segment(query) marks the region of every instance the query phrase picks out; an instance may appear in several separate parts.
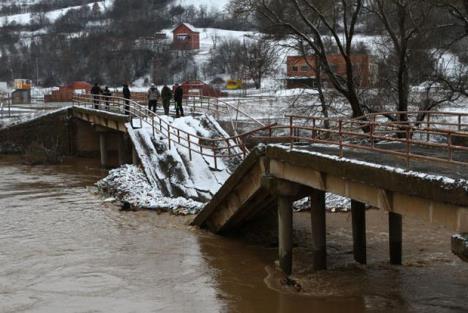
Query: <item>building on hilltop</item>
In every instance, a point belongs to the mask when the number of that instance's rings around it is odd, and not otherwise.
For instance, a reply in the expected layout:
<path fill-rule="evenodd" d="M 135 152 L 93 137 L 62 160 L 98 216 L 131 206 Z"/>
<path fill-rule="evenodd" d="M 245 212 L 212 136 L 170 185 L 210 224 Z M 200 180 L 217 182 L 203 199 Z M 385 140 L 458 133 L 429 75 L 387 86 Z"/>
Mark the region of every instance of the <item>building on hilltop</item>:
<path fill-rule="evenodd" d="M 287 56 L 287 77 L 286 82 L 287 88 L 315 88 L 317 85 L 317 72 L 316 68 L 317 60 L 317 56 Z M 375 86 L 377 81 L 378 67 L 373 61 L 371 56 L 364 54 L 351 55 L 351 60 L 353 67 L 353 71 L 356 76 L 356 82 L 360 88 L 369 88 Z M 333 72 L 342 77 L 346 77 L 346 64 L 342 55 L 338 54 L 327 55 L 327 59 Z M 322 67 L 321 73 L 321 77 L 326 86 L 330 84 L 330 82 Z"/>
<path fill-rule="evenodd" d="M 173 45 L 174 49 L 179 50 L 195 50 L 200 48 L 200 33 L 196 31 L 192 25 L 185 23 L 180 23 L 173 31 Z"/>

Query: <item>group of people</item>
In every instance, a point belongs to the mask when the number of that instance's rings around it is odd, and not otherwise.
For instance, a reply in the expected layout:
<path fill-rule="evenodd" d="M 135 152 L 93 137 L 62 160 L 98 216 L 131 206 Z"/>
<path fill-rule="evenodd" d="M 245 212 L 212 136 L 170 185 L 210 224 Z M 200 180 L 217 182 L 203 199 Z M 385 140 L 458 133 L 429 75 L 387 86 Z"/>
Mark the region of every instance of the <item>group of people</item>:
<path fill-rule="evenodd" d="M 91 93 L 93 96 L 94 107 L 95 109 L 99 109 L 100 98 L 102 98 L 104 101 L 106 105 L 107 109 L 109 109 L 109 97 L 113 95 L 107 86 L 103 89 L 102 90 L 96 82 L 93 87 L 91 89 Z"/>
<path fill-rule="evenodd" d="M 106 106 L 106 109 L 109 110 L 110 106 L 109 100 L 112 95 L 112 93 L 108 87 L 107 85 L 103 90 L 96 82 L 92 88 L 91 88 L 90 92 L 93 97 L 94 107 L 95 109 L 99 109 L 100 100 L 103 100 Z M 125 114 L 128 115 L 130 114 L 130 109 L 129 100 L 131 96 L 130 90 L 127 84 L 123 84 L 123 89 L 122 93 L 125 100 Z"/>
<path fill-rule="evenodd" d="M 171 99 L 174 99 L 175 103 L 176 117 L 184 116 L 183 105 L 182 107 L 183 95 L 183 88 L 179 84 L 175 84 L 172 91 L 167 85 L 164 85 L 160 92 L 156 86 L 152 84 L 148 91 L 148 109 L 156 112 L 158 100 L 161 97 L 165 116 L 166 115 L 169 115 L 169 111 L 170 103 Z"/>
<path fill-rule="evenodd" d="M 152 84 L 147 93 L 148 101 L 148 109 L 154 112 L 156 112 L 158 101 L 161 98 L 165 115 L 169 115 L 169 110 L 171 98 L 175 101 L 176 117 L 184 116 L 184 112 L 182 104 L 183 100 L 183 89 L 181 85 L 177 84 L 174 85 L 172 90 L 165 84 L 160 92 L 156 86 Z M 103 100 L 106 106 L 107 110 L 109 110 L 109 102 L 112 95 L 111 90 L 106 86 L 103 90 L 96 82 L 91 89 L 91 95 L 93 96 L 94 108 L 99 109 L 100 100 Z M 122 94 L 125 101 L 125 114 L 129 115 L 130 113 L 129 99 L 131 98 L 131 93 L 128 84 L 123 84 Z"/>

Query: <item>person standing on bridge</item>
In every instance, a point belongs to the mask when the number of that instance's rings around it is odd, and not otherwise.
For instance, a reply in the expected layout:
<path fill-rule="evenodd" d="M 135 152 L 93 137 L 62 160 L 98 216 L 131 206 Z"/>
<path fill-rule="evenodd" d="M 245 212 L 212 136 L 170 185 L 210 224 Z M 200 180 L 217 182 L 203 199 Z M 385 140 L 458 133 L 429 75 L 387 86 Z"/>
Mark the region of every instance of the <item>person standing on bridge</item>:
<path fill-rule="evenodd" d="M 156 86 L 153 83 L 148 91 L 148 109 L 156 113 L 157 105 L 157 101 L 160 96 L 160 93 Z"/>
<path fill-rule="evenodd" d="M 106 108 L 109 112 L 110 108 L 110 103 L 109 105 L 110 98 L 112 95 L 111 91 L 109 90 L 108 86 L 106 86 L 102 93 L 104 97 L 104 99 L 106 106 Z"/>
<path fill-rule="evenodd" d="M 171 89 L 165 84 L 163 88 L 162 89 L 161 94 L 164 111 L 165 116 L 166 115 L 169 115 L 169 112 L 170 102 L 173 96 Z"/>
<path fill-rule="evenodd" d="M 94 109 L 99 109 L 99 98 L 102 92 L 102 90 L 98 85 L 98 83 L 95 83 L 93 87 L 91 89 L 91 93 L 93 97 L 94 107 Z"/>
<path fill-rule="evenodd" d="M 123 84 L 123 96 L 125 100 L 125 105 L 124 110 L 126 115 L 130 115 L 130 109 L 129 100 L 131 97 L 131 93 L 128 84 Z"/>
<path fill-rule="evenodd" d="M 183 89 L 181 85 L 175 84 L 174 99 L 176 103 L 175 107 L 176 109 L 176 117 L 183 116 L 184 116 L 183 107 L 182 108 L 183 94 Z"/>

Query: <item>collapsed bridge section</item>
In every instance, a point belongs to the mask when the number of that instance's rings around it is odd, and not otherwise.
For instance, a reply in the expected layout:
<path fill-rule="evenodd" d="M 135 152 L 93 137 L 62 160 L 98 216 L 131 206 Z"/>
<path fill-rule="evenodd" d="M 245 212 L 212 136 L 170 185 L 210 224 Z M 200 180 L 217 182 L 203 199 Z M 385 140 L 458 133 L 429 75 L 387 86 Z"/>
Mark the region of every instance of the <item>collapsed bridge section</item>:
<path fill-rule="evenodd" d="M 216 233 L 227 233 L 254 221 L 266 211 L 278 211 L 279 258 L 282 269 L 289 274 L 292 270 L 292 202 L 309 194 L 311 200 L 312 246 L 315 254 L 314 268 L 319 269 L 326 268 L 326 256 L 325 191 L 351 198 L 354 241 L 354 258 L 361 263 L 366 263 L 365 232 L 365 204 L 388 211 L 389 217 L 390 261 L 395 264 L 401 264 L 402 217 L 409 216 L 430 222 L 444 225 L 459 232 L 468 232 L 468 181 L 462 178 L 449 178 L 444 175 L 430 174 L 405 170 L 400 168 L 322 153 L 317 149 L 292 149 L 283 145 L 271 145 L 264 148 L 256 148 L 243 162 L 193 221 L 194 225 L 206 228 Z"/>

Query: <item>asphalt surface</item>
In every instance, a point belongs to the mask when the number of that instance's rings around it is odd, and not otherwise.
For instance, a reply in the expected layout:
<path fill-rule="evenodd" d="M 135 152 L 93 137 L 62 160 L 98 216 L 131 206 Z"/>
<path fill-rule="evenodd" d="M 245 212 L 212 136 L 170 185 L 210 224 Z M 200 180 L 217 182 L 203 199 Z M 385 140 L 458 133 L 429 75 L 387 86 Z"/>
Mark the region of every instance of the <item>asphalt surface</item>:
<path fill-rule="evenodd" d="M 351 148 L 345 148 L 343 151 L 343 157 L 350 159 L 372 163 L 379 165 L 389 166 L 427 174 L 443 176 L 455 179 L 461 179 L 468 180 L 468 152 L 460 151 L 453 153 L 453 159 L 462 162 L 466 162 L 466 165 L 445 162 L 420 159 L 411 159 L 408 167 L 406 158 L 401 157 L 387 153 L 382 152 Z M 443 149 L 417 146 L 411 146 L 411 152 L 419 156 L 426 156 L 437 157 L 447 159 L 448 155 L 447 151 Z M 339 156 L 339 151 L 338 147 L 321 145 L 294 145 L 295 149 L 317 152 L 335 156 Z M 406 147 L 399 143 L 386 143 L 388 144 L 376 145 L 376 147 L 392 151 L 406 151 Z"/>

